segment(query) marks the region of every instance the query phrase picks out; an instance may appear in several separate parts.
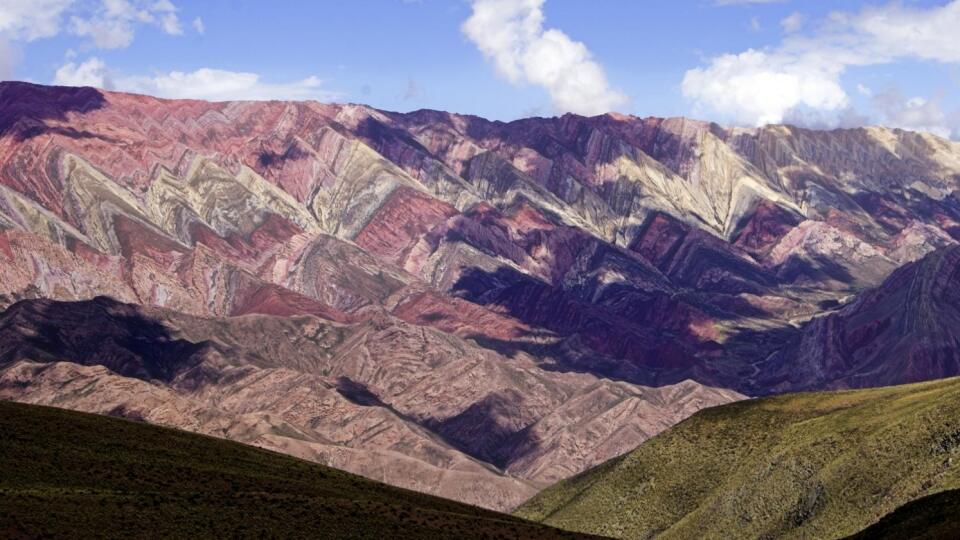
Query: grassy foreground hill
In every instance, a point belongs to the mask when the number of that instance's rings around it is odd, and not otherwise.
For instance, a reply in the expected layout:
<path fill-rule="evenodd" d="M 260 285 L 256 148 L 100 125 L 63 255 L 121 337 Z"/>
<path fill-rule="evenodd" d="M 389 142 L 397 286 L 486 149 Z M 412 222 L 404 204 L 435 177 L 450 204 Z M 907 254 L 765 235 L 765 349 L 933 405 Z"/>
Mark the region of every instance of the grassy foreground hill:
<path fill-rule="evenodd" d="M 795 394 L 740 402 L 704 410 L 640 446 L 631 452 L 545 490 L 517 510 L 516 515 L 568 529 L 625 538 L 731 538 L 836 538 L 854 534 L 906 503 L 929 494 L 960 487 L 960 378 L 909 385 L 843 392 Z"/>
<path fill-rule="evenodd" d="M 218 537 L 405 538 L 561 538 L 578 536 L 506 515 L 377 483 L 351 474 L 241 444 L 125 420 L 18 403 L 0 402 L 0 538 L 70 537 L 177 538 Z"/>

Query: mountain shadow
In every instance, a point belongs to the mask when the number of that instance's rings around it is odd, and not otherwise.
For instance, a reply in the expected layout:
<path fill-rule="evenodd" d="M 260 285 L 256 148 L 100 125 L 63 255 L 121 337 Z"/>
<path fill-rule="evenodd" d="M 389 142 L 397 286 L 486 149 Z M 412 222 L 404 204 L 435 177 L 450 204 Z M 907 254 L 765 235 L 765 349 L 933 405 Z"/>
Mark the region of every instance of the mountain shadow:
<path fill-rule="evenodd" d="M 110 139 L 86 130 L 78 130 L 71 127 L 51 126 L 46 122 L 51 121 L 62 122 L 68 120 L 68 114 L 73 113 L 83 114 L 106 106 L 106 99 L 102 92 L 92 87 L 64 87 L 35 85 L 30 83 L 10 81 L 0 83 L 0 136 L 12 135 L 19 142 L 47 133 L 53 132 L 73 138 L 97 138 Z"/>

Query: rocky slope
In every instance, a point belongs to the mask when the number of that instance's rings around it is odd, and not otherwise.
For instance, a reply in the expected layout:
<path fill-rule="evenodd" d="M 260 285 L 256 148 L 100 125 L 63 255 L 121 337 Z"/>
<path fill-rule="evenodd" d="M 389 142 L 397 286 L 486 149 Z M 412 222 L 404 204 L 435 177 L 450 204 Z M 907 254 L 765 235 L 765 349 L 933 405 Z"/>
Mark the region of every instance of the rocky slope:
<path fill-rule="evenodd" d="M 956 420 L 960 411 L 960 379 L 952 379 L 875 389 L 827 393 L 806 393 L 751 400 L 705 410 L 641 445 L 632 452 L 545 490 L 518 510 L 517 515 L 568 529 L 622 538 L 727 538 L 733 529 L 742 537 L 773 538 L 841 538 L 859 531 L 905 503 L 924 496 L 960 487 L 960 433 Z"/>
<path fill-rule="evenodd" d="M 858 388 L 950 377 L 960 372 L 960 296 L 960 246 L 950 246 L 936 251 L 895 271 L 878 287 L 865 291 L 837 311 L 814 319 L 807 323 L 797 338 L 768 360 L 768 364 L 778 366 L 764 369 L 772 374 L 767 388 L 772 391 L 812 388 Z"/>
<path fill-rule="evenodd" d="M 108 306 L 102 300 L 80 304 L 17 304 L 5 321 L 34 313 L 26 333 L 5 329 L 5 397 L 107 412 L 137 406 L 137 393 L 153 394 L 150 411 L 175 402 L 180 412 L 137 411 L 150 420 L 229 436 L 335 464 L 386 481 L 506 509 L 537 488 L 620 454 L 702 407 L 775 391 L 898 383 L 957 374 L 956 361 L 924 347 L 909 323 L 880 327 L 844 317 L 889 287 L 895 269 L 960 239 L 960 145 L 927 135 L 881 128 L 813 132 L 784 125 L 743 131 L 690 120 L 620 116 L 535 118 L 506 123 L 434 111 L 394 113 L 351 104 L 174 101 L 98 90 L 0 82 L 0 307 L 27 299 L 86 300 L 103 295 L 141 308 Z M 62 343 L 23 340 L 49 317 L 93 341 L 97 333 L 84 320 L 97 309 L 156 320 L 189 348 L 207 342 L 194 359 L 207 377 L 189 381 L 164 363 L 146 369 L 129 343 L 96 358 L 78 352 L 59 359 Z M 899 344 L 913 356 L 892 362 L 820 338 L 840 327 L 871 328 L 873 341 Z M 478 487 L 454 488 L 445 475 L 468 470 Z M 304 346 L 320 328 L 342 342 Z M 936 343 L 951 347 L 950 326 L 943 326 Z M 93 382 L 97 393 L 60 391 Z M 843 334 L 853 348 L 863 336 Z"/>
<path fill-rule="evenodd" d="M 254 444 L 363 475 L 387 483 L 497 509 L 511 509 L 547 485 L 620 454 L 700 408 L 741 398 L 736 392 L 707 388 L 690 381 L 662 388 L 649 388 L 580 374 L 543 371 L 526 354 L 508 359 L 451 335 L 386 316 L 359 323 L 343 324 L 310 316 L 285 317 L 254 315 L 225 318 L 201 318 L 157 308 L 143 308 L 102 297 L 84 302 L 20 301 L 0 316 L 0 398 L 122 416 Z"/>

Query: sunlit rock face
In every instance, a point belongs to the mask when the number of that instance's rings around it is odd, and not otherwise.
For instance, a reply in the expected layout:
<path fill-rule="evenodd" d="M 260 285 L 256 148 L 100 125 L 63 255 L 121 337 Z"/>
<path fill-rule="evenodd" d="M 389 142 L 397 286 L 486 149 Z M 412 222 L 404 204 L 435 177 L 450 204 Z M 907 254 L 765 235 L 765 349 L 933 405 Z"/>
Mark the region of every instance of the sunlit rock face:
<path fill-rule="evenodd" d="M 400 485 L 500 509 L 511 508 L 543 486 L 616 456 L 703 407 L 755 395 L 790 390 L 888 384 L 958 374 L 955 360 L 904 323 L 879 301 L 912 268 L 925 269 L 923 284 L 949 279 L 953 246 L 960 237 L 960 146 L 933 136 L 883 128 L 819 131 L 780 126 L 745 130 L 690 120 L 621 116 L 534 118 L 505 123 L 436 111 L 386 112 L 367 107 L 309 102 L 232 102 L 174 101 L 89 89 L 0 82 L 0 304 L 11 307 L 0 326 L 2 397 L 108 413 L 119 411 L 153 421 L 258 444 Z M 138 342 L 183 344 L 177 361 L 157 371 Z M 871 342 L 900 348 L 908 358 L 891 361 Z M 951 326 L 941 327 L 936 342 L 951 348 Z M 113 326 L 124 329 L 107 341 L 96 338 Z M 40 327 L 65 332 L 58 341 Z"/>

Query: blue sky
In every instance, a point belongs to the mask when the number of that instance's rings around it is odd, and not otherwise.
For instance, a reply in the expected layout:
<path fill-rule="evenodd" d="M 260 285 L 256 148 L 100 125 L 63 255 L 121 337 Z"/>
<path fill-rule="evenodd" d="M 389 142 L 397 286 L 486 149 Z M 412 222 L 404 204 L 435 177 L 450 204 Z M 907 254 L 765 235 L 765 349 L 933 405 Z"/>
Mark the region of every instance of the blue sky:
<path fill-rule="evenodd" d="M 441 109 L 502 119 L 573 112 L 592 114 L 613 110 L 643 116 L 691 116 L 740 125 L 787 122 L 826 127 L 880 123 L 960 137 L 960 37 L 960 0 L 881 2 L 862 1 L 728 0 L 647 1 L 629 0 L 359 0 L 346 1 L 0 0 L 0 77 L 46 83 L 83 84 L 169 96 L 215 99 L 264 98 L 312 99 L 361 102 L 389 110 Z"/>

